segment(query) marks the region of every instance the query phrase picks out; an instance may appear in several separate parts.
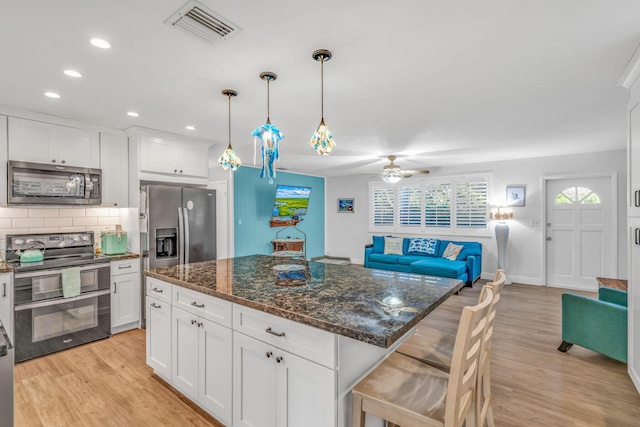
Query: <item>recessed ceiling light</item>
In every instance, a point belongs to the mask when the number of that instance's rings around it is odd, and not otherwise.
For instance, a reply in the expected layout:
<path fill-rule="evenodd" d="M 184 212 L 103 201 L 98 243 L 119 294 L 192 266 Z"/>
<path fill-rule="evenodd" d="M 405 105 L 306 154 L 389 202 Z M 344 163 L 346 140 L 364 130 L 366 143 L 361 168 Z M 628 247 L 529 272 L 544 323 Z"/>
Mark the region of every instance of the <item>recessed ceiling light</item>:
<path fill-rule="evenodd" d="M 45 92 L 44 95 L 51 98 L 60 98 L 60 95 L 54 92 Z"/>
<path fill-rule="evenodd" d="M 82 77 L 82 74 L 77 71 L 68 69 L 66 70 L 64 70 L 64 74 L 65 74 L 68 76 L 78 78 Z"/>
<path fill-rule="evenodd" d="M 139 114 L 136 112 L 131 111 L 126 114 L 132 117 L 139 117 Z"/>
<path fill-rule="evenodd" d="M 189 130 L 193 130 L 197 129 L 193 126 L 189 125 L 185 127 L 185 129 Z"/>
<path fill-rule="evenodd" d="M 91 44 L 92 44 L 97 47 L 104 49 L 107 49 L 111 47 L 110 43 L 104 40 L 96 38 L 90 40 Z"/>

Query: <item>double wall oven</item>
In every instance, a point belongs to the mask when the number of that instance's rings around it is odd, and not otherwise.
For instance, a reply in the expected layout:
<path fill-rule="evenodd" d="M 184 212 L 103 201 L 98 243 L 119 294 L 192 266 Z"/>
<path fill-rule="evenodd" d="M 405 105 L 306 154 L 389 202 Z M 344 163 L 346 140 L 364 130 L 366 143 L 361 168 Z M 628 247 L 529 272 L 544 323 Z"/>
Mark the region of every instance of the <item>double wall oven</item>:
<path fill-rule="evenodd" d="M 19 362 L 110 336 L 111 325 L 110 312 L 110 261 L 105 257 L 94 255 L 94 232 L 14 235 L 7 235 L 7 262 L 14 268 L 14 307 L 15 311 L 14 332 L 15 361 Z M 79 275 L 79 291 L 65 297 L 64 280 L 68 280 L 72 269 L 76 289 Z M 26 250 L 43 252 L 43 259 L 39 261 L 25 262 L 24 254 Z M 19 261 L 23 254 L 23 262 Z"/>

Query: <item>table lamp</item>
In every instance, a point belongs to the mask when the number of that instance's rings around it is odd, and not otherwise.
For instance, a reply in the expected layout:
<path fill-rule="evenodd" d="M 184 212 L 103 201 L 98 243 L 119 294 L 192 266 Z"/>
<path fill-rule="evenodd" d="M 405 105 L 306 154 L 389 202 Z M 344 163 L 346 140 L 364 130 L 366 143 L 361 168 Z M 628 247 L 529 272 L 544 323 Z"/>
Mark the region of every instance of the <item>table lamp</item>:
<path fill-rule="evenodd" d="M 497 220 L 498 222 L 495 226 L 495 231 L 498 254 L 498 269 L 503 269 L 506 274 L 507 260 L 507 246 L 509 234 L 509 227 L 506 221 L 514 219 L 513 207 L 493 207 L 490 213 L 491 220 Z M 507 275 L 505 284 L 510 284 L 512 283 Z"/>

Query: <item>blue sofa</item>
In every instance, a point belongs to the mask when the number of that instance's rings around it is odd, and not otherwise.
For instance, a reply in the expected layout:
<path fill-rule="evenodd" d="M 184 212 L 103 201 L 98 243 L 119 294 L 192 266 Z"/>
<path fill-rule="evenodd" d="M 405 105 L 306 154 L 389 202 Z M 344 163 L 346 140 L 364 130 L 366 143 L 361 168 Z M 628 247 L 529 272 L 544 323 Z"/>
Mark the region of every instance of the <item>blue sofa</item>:
<path fill-rule="evenodd" d="M 364 259 L 364 267 L 405 272 L 458 279 L 463 281 L 466 286 L 471 286 L 480 278 L 482 265 L 482 245 L 478 242 L 462 242 L 437 239 L 436 247 L 433 255 L 409 252 L 409 245 L 411 238 L 403 238 L 403 255 L 384 254 L 384 236 L 373 236 L 373 244 L 365 246 Z M 464 246 L 456 260 L 441 258 L 449 242 Z"/>

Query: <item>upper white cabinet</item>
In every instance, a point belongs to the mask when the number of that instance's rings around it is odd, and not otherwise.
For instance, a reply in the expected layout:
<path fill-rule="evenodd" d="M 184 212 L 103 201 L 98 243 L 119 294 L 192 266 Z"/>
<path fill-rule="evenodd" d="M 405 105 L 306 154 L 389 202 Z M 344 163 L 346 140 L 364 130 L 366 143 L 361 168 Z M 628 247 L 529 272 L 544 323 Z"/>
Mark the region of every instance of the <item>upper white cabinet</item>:
<path fill-rule="evenodd" d="M 188 141 L 177 141 L 164 138 L 149 136 L 142 136 L 140 148 L 140 171 L 174 175 L 181 175 L 208 178 L 208 146 L 204 144 L 200 144 Z"/>
<path fill-rule="evenodd" d="M 636 217 L 640 215 L 640 171 L 638 167 L 640 164 L 640 100 L 636 100 L 630 106 L 628 124 L 629 124 L 628 149 L 629 164 L 628 171 L 629 175 L 628 179 L 629 183 L 629 198 L 628 215 Z"/>
<path fill-rule="evenodd" d="M 124 136 L 119 136 L 101 133 L 100 136 L 100 166 L 102 170 L 102 206 L 117 207 L 128 207 L 128 139 Z"/>
<path fill-rule="evenodd" d="M 10 117 L 8 123 L 8 158 L 11 160 L 92 168 L 100 168 L 100 144 L 98 132 L 23 119 Z"/>

